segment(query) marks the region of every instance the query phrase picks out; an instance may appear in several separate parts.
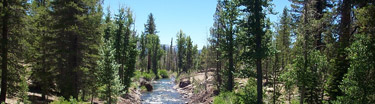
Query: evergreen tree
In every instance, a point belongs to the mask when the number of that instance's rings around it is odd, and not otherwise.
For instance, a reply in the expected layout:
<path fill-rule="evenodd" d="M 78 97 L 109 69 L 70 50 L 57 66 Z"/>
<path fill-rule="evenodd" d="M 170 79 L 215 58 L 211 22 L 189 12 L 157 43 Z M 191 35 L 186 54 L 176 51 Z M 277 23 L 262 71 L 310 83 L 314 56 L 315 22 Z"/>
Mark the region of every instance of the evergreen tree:
<path fill-rule="evenodd" d="M 352 1 L 350 0 L 342 0 L 341 3 L 339 11 L 340 15 L 341 15 L 339 27 L 339 33 L 338 44 L 335 63 L 336 65 L 335 70 L 331 71 L 331 78 L 329 84 L 330 84 L 329 89 L 330 100 L 336 100 L 338 96 L 342 96 L 343 94 L 339 86 L 344 76 L 347 72 L 350 65 L 349 61 L 347 57 L 349 53 L 345 50 L 350 46 L 350 37 L 352 37 L 351 31 L 352 31 L 351 27 L 352 15 L 351 17 L 352 7 Z"/>
<path fill-rule="evenodd" d="M 176 39 L 177 45 L 177 58 L 178 62 L 177 60 L 178 67 L 177 72 L 180 73 L 182 71 L 186 72 L 185 66 L 186 52 L 185 54 L 186 50 L 186 39 L 185 39 L 186 37 L 185 32 L 184 34 L 182 30 L 179 30 L 181 31 L 177 33 L 177 41 Z"/>
<path fill-rule="evenodd" d="M 30 60 L 33 66 L 32 67 L 32 73 L 33 73 L 30 79 L 32 79 L 33 84 L 41 89 L 42 95 L 42 97 L 43 101 L 46 97 L 46 95 L 49 95 L 51 91 L 55 89 L 54 83 L 56 75 L 55 70 L 51 65 L 55 65 L 56 61 L 54 61 L 54 57 L 52 56 L 53 50 L 51 42 L 52 42 L 51 38 L 55 37 L 50 28 L 52 21 L 53 21 L 51 17 L 47 12 L 51 12 L 47 9 L 51 6 L 49 1 L 33 1 L 32 6 L 31 18 L 31 22 L 34 26 L 31 30 L 33 33 L 34 41 L 32 42 L 33 46 L 33 53 L 35 54 L 32 60 Z"/>
<path fill-rule="evenodd" d="M 257 78 L 257 103 L 259 104 L 263 102 L 262 81 L 263 74 L 262 71 L 262 59 L 267 56 L 266 55 L 268 47 L 267 46 L 267 41 L 270 37 L 265 37 L 265 32 L 262 28 L 267 28 L 267 24 L 265 18 L 266 13 L 263 12 L 263 8 L 269 8 L 270 5 L 268 0 L 252 0 L 244 1 L 246 0 L 242 1 L 241 0 L 241 5 L 245 6 L 244 10 L 243 10 L 246 14 L 245 22 L 242 27 L 244 27 L 246 32 L 242 39 L 244 42 L 244 54 L 246 61 L 244 62 L 250 63 L 250 61 L 255 61 L 256 66 Z"/>
<path fill-rule="evenodd" d="M 355 35 L 353 39 L 355 40 L 352 44 L 347 51 L 349 51 L 348 56 L 350 64 L 348 71 L 343 78 L 342 85 L 339 85 L 340 90 L 343 92 L 343 95 L 338 97 L 337 103 L 354 104 L 367 104 L 375 102 L 374 94 L 375 86 L 371 83 L 375 83 L 374 76 L 375 66 L 375 62 L 374 49 L 375 51 L 374 26 L 375 28 L 374 19 L 375 15 L 373 13 L 375 10 L 374 4 L 369 4 L 365 6 L 356 10 L 356 18 L 359 20 L 355 23 L 358 24 L 360 29 L 358 31 Z"/>
<path fill-rule="evenodd" d="M 131 79 L 134 75 L 136 60 L 137 54 L 138 56 L 138 51 L 136 50 L 137 38 L 139 38 L 133 35 L 131 35 L 135 33 L 135 31 L 131 30 L 135 27 L 133 27 L 134 23 L 132 11 L 131 11 L 129 7 L 126 12 L 125 30 L 125 34 L 123 46 L 123 50 L 122 54 L 125 54 L 125 59 L 123 59 L 125 63 L 124 63 L 126 67 L 125 66 L 124 72 L 123 81 L 125 88 L 125 92 L 129 88 L 131 83 Z"/>
<path fill-rule="evenodd" d="M 184 71 L 187 72 L 193 67 L 190 66 L 193 66 L 193 57 L 194 59 L 193 54 L 194 54 L 193 51 L 193 44 L 191 39 L 190 36 L 187 36 L 186 41 L 186 62 L 185 66 L 186 64 L 185 68 L 186 67 Z"/>
<path fill-rule="evenodd" d="M 155 20 L 152 13 L 151 12 L 148 16 L 148 19 L 146 24 L 144 25 L 145 29 L 146 39 L 145 43 L 148 44 L 149 44 L 149 40 L 148 42 L 147 38 L 148 40 L 147 36 L 151 34 L 152 34 L 156 35 L 157 31 L 156 32 L 156 27 Z M 148 48 L 146 49 L 147 51 L 147 66 L 148 72 L 150 71 L 152 63 L 151 54 L 154 54 L 150 52 L 152 51 L 149 50 L 152 50 Z"/>
<path fill-rule="evenodd" d="M 233 74 L 235 70 L 234 67 L 234 59 L 235 43 L 236 37 L 238 30 L 236 22 L 238 22 L 239 10 L 237 7 L 239 2 L 237 0 L 233 0 L 227 1 L 229 0 L 225 0 L 223 1 L 219 1 L 217 2 L 222 3 L 223 9 L 220 13 L 219 16 L 220 16 L 219 20 L 221 23 L 223 25 L 218 34 L 221 34 L 222 40 L 220 44 L 220 50 L 222 50 L 224 57 L 224 58 L 228 60 L 228 66 L 227 64 L 228 70 L 225 71 L 226 77 L 227 77 L 226 90 L 231 91 L 233 90 L 234 84 L 234 78 Z"/>
<path fill-rule="evenodd" d="M 139 45 L 140 53 L 139 58 L 140 56 L 139 64 L 142 71 L 145 71 L 147 67 L 148 63 L 147 65 L 147 60 L 145 60 L 145 59 L 147 55 L 147 46 L 146 39 L 147 41 L 146 34 L 143 32 L 142 31 L 139 41 Z"/>
<path fill-rule="evenodd" d="M 28 5 L 27 0 L 3 0 L 0 7 L 1 15 L 0 23 L 1 43 L 0 48 L 1 46 L 0 54 L 1 52 L 1 87 L 0 102 L 5 103 L 7 97 L 19 97 L 22 102 L 27 103 L 27 94 L 28 88 L 26 78 L 28 72 L 26 69 L 26 64 L 25 60 L 31 55 L 29 54 L 23 54 L 31 51 L 27 48 L 31 45 L 27 42 L 31 40 L 29 40 L 29 33 L 27 29 L 29 19 L 27 15 Z"/>
<path fill-rule="evenodd" d="M 120 92 L 123 88 L 123 87 L 120 82 L 120 80 L 118 74 L 118 68 L 120 65 L 116 63 L 114 56 L 114 50 L 112 49 L 110 40 L 104 40 L 104 44 L 101 48 L 101 60 L 97 62 L 99 66 L 99 72 L 100 80 L 104 89 L 104 91 L 102 92 L 105 97 L 106 103 L 110 104 L 115 103 L 116 103 L 117 97 L 118 95 L 119 97 Z"/>
<path fill-rule="evenodd" d="M 280 50 L 281 62 L 281 68 L 284 69 L 285 69 L 285 67 L 288 63 L 289 59 L 290 61 L 289 57 L 291 41 L 290 37 L 291 33 L 291 17 L 288 12 L 288 9 L 286 8 L 284 8 L 281 18 L 280 23 L 280 29 L 278 31 L 278 35 L 276 37 L 277 50 Z"/>
<path fill-rule="evenodd" d="M 216 8 L 215 13 L 213 17 L 214 17 L 214 22 L 213 26 L 210 31 L 211 36 L 210 34 L 211 39 L 209 39 L 209 43 L 210 41 L 212 45 L 215 46 L 216 62 L 216 69 L 215 73 L 216 85 L 218 91 L 220 92 L 220 86 L 222 85 L 221 76 L 220 74 L 222 65 L 221 62 L 221 56 L 220 45 L 221 33 L 220 29 L 221 29 L 223 25 L 220 20 L 220 13 L 222 10 L 222 3 L 220 2 L 218 2 Z"/>
<path fill-rule="evenodd" d="M 96 76 L 87 76 L 92 75 L 91 72 L 95 72 L 96 65 L 95 60 L 97 58 L 100 38 L 101 37 L 99 28 L 100 26 L 102 14 L 100 4 L 98 0 L 56 0 L 51 2 L 53 10 L 51 14 L 55 21 L 52 27 L 56 34 L 56 37 L 53 38 L 54 46 L 56 50 L 54 54 L 57 58 L 57 64 L 56 66 L 58 74 L 57 83 L 60 92 L 66 99 L 73 95 L 73 98 L 78 98 L 79 93 L 82 88 L 84 88 L 87 83 L 92 83 L 96 81 L 88 82 L 84 79 L 90 79 Z M 83 95 L 85 95 L 85 89 L 83 89 Z"/>
<path fill-rule="evenodd" d="M 114 36 L 113 37 L 113 45 L 115 50 L 115 54 L 116 62 L 121 65 L 120 66 L 118 70 L 119 70 L 118 72 L 120 79 L 121 82 L 124 83 L 123 80 L 124 82 L 124 71 L 126 66 L 125 65 L 124 58 L 125 60 L 125 55 L 124 51 L 126 48 L 124 39 L 126 38 L 125 33 L 125 28 L 124 30 L 126 18 L 125 12 L 125 8 L 120 8 L 119 10 L 119 14 L 116 15 L 115 22 L 116 27 Z"/>
<path fill-rule="evenodd" d="M 148 19 L 146 24 L 144 25 L 145 29 L 145 34 L 155 34 L 159 33 L 156 31 L 156 27 L 155 20 L 152 13 L 151 12 L 148 16 Z"/>
<path fill-rule="evenodd" d="M 158 65 L 157 67 L 158 62 L 161 57 L 160 52 L 161 54 L 160 49 L 160 41 L 158 36 L 154 34 L 150 34 L 148 35 L 147 36 L 148 44 L 148 48 L 151 54 L 150 56 L 151 56 L 152 65 L 152 69 L 153 73 L 157 76 L 154 78 L 159 79 L 158 72 Z"/>

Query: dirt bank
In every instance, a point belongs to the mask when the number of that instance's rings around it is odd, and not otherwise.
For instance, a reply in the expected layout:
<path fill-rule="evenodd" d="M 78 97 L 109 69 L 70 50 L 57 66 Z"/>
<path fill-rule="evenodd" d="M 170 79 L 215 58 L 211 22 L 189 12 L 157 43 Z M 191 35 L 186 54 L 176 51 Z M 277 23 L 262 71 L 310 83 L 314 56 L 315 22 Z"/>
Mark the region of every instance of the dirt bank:
<path fill-rule="evenodd" d="M 182 74 L 179 76 L 180 78 L 176 80 L 176 86 L 173 87 L 177 89 L 178 93 L 179 92 L 184 96 L 182 97 L 189 99 L 189 104 L 196 103 L 200 103 L 209 104 L 213 102 L 214 90 L 215 89 L 213 84 L 214 78 L 214 70 L 210 70 L 207 72 L 207 76 L 205 76 L 205 72 L 203 71 L 190 73 L 190 75 Z"/>

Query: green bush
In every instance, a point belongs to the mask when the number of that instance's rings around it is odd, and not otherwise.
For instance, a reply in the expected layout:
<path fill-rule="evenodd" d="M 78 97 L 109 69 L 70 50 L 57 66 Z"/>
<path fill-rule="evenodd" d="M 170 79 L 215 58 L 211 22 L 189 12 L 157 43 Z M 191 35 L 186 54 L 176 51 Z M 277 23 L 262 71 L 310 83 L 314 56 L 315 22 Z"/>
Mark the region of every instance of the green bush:
<path fill-rule="evenodd" d="M 169 76 L 168 71 L 164 69 L 160 69 L 162 70 L 159 70 L 159 73 L 160 77 L 164 78 L 168 78 Z"/>
<path fill-rule="evenodd" d="M 84 102 L 79 101 L 75 99 L 72 97 L 71 96 L 69 100 L 66 100 L 62 97 L 61 97 L 57 100 L 52 102 L 51 104 L 83 104 Z"/>
<path fill-rule="evenodd" d="M 219 94 L 219 96 L 216 96 L 214 99 L 214 104 L 256 104 L 257 98 L 257 90 L 256 83 L 254 78 L 249 78 L 245 87 L 240 89 L 239 89 L 237 93 L 231 92 L 224 92 Z"/>
<path fill-rule="evenodd" d="M 213 103 L 216 104 L 238 104 L 238 96 L 233 92 L 223 92 L 219 94 L 219 96 L 214 97 L 214 99 Z"/>
<path fill-rule="evenodd" d="M 144 86 L 142 86 L 140 87 L 141 91 L 142 92 L 146 92 L 147 90 L 148 89 Z"/>
<path fill-rule="evenodd" d="M 142 77 L 142 73 L 138 70 L 134 72 L 134 74 L 133 81 L 137 81 Z"/>
<path fill-rule="evenodd" d="M 257 88 L 256 84 L 255 79 L 251 78 L 249 78 L 247 82 L 247 83 L 244 88 L 240 89 L 238 93 L 239 102 L 250 104 L 255 104 L 257 100 Z"/>
<path fill-rule="evenodd" d="M 155 79 L 155 73 L 154 75 L 151 71 L 151 73 L 144 73 L 142 74 L 143 78 L 149 81 L 151 81 L 154 77 Z"/>

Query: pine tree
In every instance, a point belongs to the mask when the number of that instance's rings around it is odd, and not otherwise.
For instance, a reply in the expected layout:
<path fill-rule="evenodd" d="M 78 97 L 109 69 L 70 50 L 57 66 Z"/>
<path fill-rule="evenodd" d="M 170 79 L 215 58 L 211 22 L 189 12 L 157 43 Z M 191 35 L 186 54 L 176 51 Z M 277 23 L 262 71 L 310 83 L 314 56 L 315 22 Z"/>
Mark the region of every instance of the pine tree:
<path fill-rule="evenodd" d="M 177 61 L 178 59 L 177 64 L 178 64 L 177 68 L 178 66 L 177 72 L 179 73 L 183 71 L 186 72 L 185 70 L 185 66 L 186 52 L 185 54 L 186 50 L 186 39 L 185 39 L 186 37 L 185 32 L 184 34 L 182 30 L 179 30 L 181 31 L 177 33 L 177 39 L 176 39 L 178 51 L 177 49 Z"/>
<path fill-rule="evenodd" d="M 220 86 L 222 85 L 221 76 L 220 74 L 222 65 L 221 62 L 221 51 L 219 50 L 220 48 L 220 39 L 221 39 L 220 27 L 221 29 L 223 25 L 220 20 L 220 13 L 222 10 L 222 3 L 220 2 L 218 2 L 216 8 L 215 13 L 213 17 L 214 17 L 214 22 L 213 26 L 210 31 L 211 36 L 210 34 L 211 39 L 209 39 L 209 42 L 212 42 L 213 46 L 215 46 L 216 62 L 216 69 L 215 73 L 216 85 L 218 91 L 220 92 Z"/>
<path fill-rule="evenodd" d="M 116 61 L 114 57 L 114 51 L 111 44 L 110 40 L 104 40 L 104 44 L 101 48 L 101 60 L 97 62 L 99 66 L 99 72 L 100 80 L 104 89 L 104 91 L 102 92 L 105 96 L 106 103 L 110 104 L 115 103 L 116 103 L 117 97 L 118 95 L 119 97 L 120 92 L 123 88 L 123 87 L 120 82 L 120 80 L 118 74 L 118 69 L 120 65 L 116 63 Z"/>
<path fill-rule="evenodd" d="M 56 50 L 54 54 L 57 59 L 57 64 L 56 66 L 58 74 L 57 83 L 59 90 L 63 97 L 68 98 L 71 96 L 74 98 L 78 98 L 79 93 L 82 88 L 87 87 L 86 84 L 96 82 L 88 82 L 84 79 L 90 79 L 96 76 L 88 76 L 91 72 L 95 72 L 94 68 L 96 67 L 95 58 L 97 58 L 98 51 L 100 38 L 101 37 L 99 28 L 100 26 L 102 14 L 100 4 L 98 0 L 56 0 L 51 2 L 53 10 L 51 14 L 55 21 L 52 27 L 56 34 L 56 37 L 52 38 L 55 44 L 54 46 Z M 83 95 L 85 95 L 85 89 L 83 89 Z"/>
<path fill-rule="evenodd" d="M 158 72 L 158 65 L 157 67 L 158 62 L 161 57 L 160 52 L 160 41 L 158 36 L 154 34 L 149 34 L 148 36 L 147 34 L 148 48 L 150 50 L 147 50 L 151 52 L 148 52 L 152 54 L 150 54 L 152 65 L 152 69 L 153 73 L 157 76 L 154 78 L 159 79 Z"/>
<path fill-rule="evenodd" d="M 374 26 L 375 28 L 374 19 L 375 15 L 373 13 L 375 10 L 374 4 L 369 4 L 357 9 L 355 13 L 357 20 L 355 24 L 358 24 L 359 28 L 353 39 L 355 41 L 351 45 L 348 50 L 348 56 L 350 64 L 348 71 L 343 78 L 342 85 L 339 85 L 340 90 L 343 92 L 343 95 L 337 97 L 337 103 L 344 103 L 359 104 L 374 103 L 375 101 L 374 94 L 375 86 L 371 83 L 375 83 L 374 76 L 375 66 L 375 58 L 374 53 L 375 47 L 374 30 L 375 32 Z"/>
<path fill-rule="evenodd" d="M 127 15 L 126 13 L 125 30 L 125 34 L 124 41 L 123 50 L 122 54 L 126 54 L 123 56 L 125 56 L 124 63 L 126 67 L 125 66 L 124 72 L 123 81 L 125 88 L 124 90 L 127 91 L 127 90 L 130 86 L 131 82 L 131 79 L 134 75 L 136 60 L 137 54 L 138 56 L 138 52 L 136 49 L 137 39 L 138 37 L 132 35 L 136 32 L 134 31 L 133 30 L 134 26 L 133 28 L 134 23 L 132 11 L 131 11 L 129 7 L 126 11 Z"/>
<path fill-rule="evenodd" d="M 340 34 L 339 32 L 338 46 L 337 50 L 335 63 L 336 69 L 332 71 L 331 72 L 331 78 L 330 83 L 329 81 L 330 86 L 328 91 L 330 96 L 330 100 L 336 100 L 338 96 L 342 96 L 343 94 L 341 90 L 340 91 L 339 86 L 350 65 L 349 61 L 347 57 L 348 56 L 347 52 L 348 53 L 345 49 L 349 47 L 350 45 L 351 30 L 351 21 L 352 15 L 351 17 L 352 1 L 350 0 L 342 0 L 342 3 L 341 3 L 339 12 L 341 16 L 340 21 L 339 28 Z"/>
<path fill-rule="evenodd" d="M 124 58 L 125 60 L 125 55 L 124 51 L 126 46 L 125 45 L 124 39 L 127 38 L 123 35 L 125 35 L 125 28 L 124 30 L 126 18 L 125 12 L 125 8 L 120 8 L 119 10 L 119 14 L 116 15 L 115 22 L 116 27 L 114 36 L 113 37 L 113 45 L 115 50 L 115 54 L 116 62 L 120 65 L 118 73 L 120 78 L 121 83 L 125 83 L 123 82 L 124 80 L 124 71 L 126 66 L 125 65 Z"/>
<path fill-rule="evenodd" d="M 222 40 L 220 44 L 220 50 L 222 50 L 224 55 L 224 58 L 228 60 L 228 66 L 227 64 L 228 70 L 225 71 L 225 72 L 227 79 L 226 87 L 225 87 L 227 91 L 232 91 L 234 86 L 234 78 L 233 74 L 235 70 L 234 67 L 234 59 L 235 43 L 237 32 L 237 26 L 236 22 L 238 21 L 239 11 L 237 7 L 238 5 L 238 1 L 234 0 L 228 1 L 229 0 L 225 0 L 223 1 L 219 1 L 217 2 L 222 3 L 223 9 L 220 13 L 219 16 L 219 20 L 221 23 L 223 25 L 218 34 L 221 34 Z"/>
<path fill-rule="evenodd" d="M 155 20 L 152 13 L 151 12 L 148 16 L 148 19 L 146 24 L 144 24 L 145 29 L 144 33 L 146 34 L 146 39 L 145 43 L 148 44 L 149 44 L 149 40 L 148 42 L 147 38 L 148 40 L 147 36 L 151 34 L 155 34 L 157 33 L 156 28 Z M 151 53 L 152 55 L 151 51 L 148 50 L 152 50 L 148 48 L 147 50 L 146 48 L 147 52 L 147 68 L 148 72 L 150 71 L 152 64 Z"/>
<path fill-rule="evenodd" d="M 45 96 L 50 94 L 51 90 L 55 89 L 54 82 L 56 75 L 54 71 L 55 69 L 50 65 L 54 65 L 56 62 L 52 56 L 53 49 L 51 44 L 52 40 L 51 39 L 54 35 L 51 30 L 50 26 L 52 25 L 52 19 L 48 12 L 51 12 L 46 8 L 50 7 L 50 2 L 48 1 L 33 1 L 32 6 L 32 10 L 31 15 L 32 21 L 31 21 L 35 28 L 32 29 L 34 38 L 35 41 L 32 43 L 34 47 L 32 48 L 35 55 L 33 55 L 33 60 L 30 60 L 33 66 L 32 67 L 32 74 L 31 78 L 33 82 L 36 86 L 40 87 L 42 94 L 42 98 L 43 100 L 47 97 Z"/>
<path fill-rule="evenodd" d="M 274 58 L 275 62 L 273 68 L 273 78 L 274 82 L 273 85 L 274 89 L 273 102 L 276 103 L 278 98 L 280 94 L 278 86 L 279 88 L 279 82 L 277 82 L 281 79 L 279 74 L 283 73 L 284 72 L 288 72 L 288 70 L 284 71 L 286 66 L 286 65 L 290 64 L 287 62 L 291 59 L 289 58 L 290 54 L 290 49 L 291 41 L 290 43 L 291 27 L 291 17 L 288 12 L 288 9 L 285 7 L 281 16 L 280 22 L 280 26 L 278 26 L 277 30 L 277 34 L 275 37 L 276 39 L 274 44 L 274 48 L 276 48 L 276 52 L 274 54 L 275 57 Z M 287 85 L 285 86 L 289 92 L 286 93 L 290 93 L 291 89 L 290 89 L 292 85 Z M 284 78 L 289 77 L 291 76 L 285 76 L 284 74 Z M 287 79 L 283 79 L 283 80 L 288 81 Z"/>
<path fill-rule="evenodd" d="M 147 41 L 146 34 L 143 32 L 142 32 L 139 40 L 139 45 L 140 53 L 139 58 L 140 56 L 139 64 L 142 71 L 145 71 L 147 68 L 147 60 L 145 60 L 145 59 L 147 55 L 147 50 L 146 52 L 147 48 L 146 39 Z"/>
<path fill-rule="evenodd" d="M 250 63 L 248 62 L 254 60 L 256 65 L 257 77 L 257 103 L 259 104 L 263 102 L 263 99 L 262 94 L 263 96 L 262 87 L 262 75 L 263 77 L 262 68 L 262 60 L 265 56 L 266 58 L 267 48 L 267 42 L 266 42 L 269 38 L 265 37 L 265 31 L 262 29 L 267 27 L 264 27 L 268 25 L 266 24 L 265 15 L 267 15 L 263 12 L 263 8 L 267 8 L 270 6 L 269 5 L 268 1 L 258 0 L 251 0 L 247 1 L 241 1 L 241 5 L 245 6 L 244 12 L 246 13 L 245 23 L 243 25 L 245 28 L 246 34 L 245 34 L 243 39 L 242 40 L 246 41 L 244 47 L 249 47 L 251 50 L 251 47 L 255 47 L 254 50 L 256 51 L 248 51 L 249 49 L 248 48 L 244 48 L 245 51 L 244 54 L 245 57 L 248 58 L 245 62 Z M 250 54 L 255 54 L 254 56 Z M 255 44 L 252 43 L 254 42 Z"/>
<path fill-rule="evenodd" d="M 291 17 L 288 12 L 288 9 L 286 8 L 284 8 L 281 18 L 280 23 L 280 28 L 278 32 L 278 36 L 276 36 L 276 41 L 278 46 L 277 49 L 281 51 L 281 68 L 284 69 L 285 69 L 285 67 L 288 63 L 290 50 L 291 41 L 290 37 L 291 33 Z"/>
<path fill-rule="evenodd" d="M 193 66 L 193 53 L 194 55 L 193 50 L 193 44 L 191 39 L 190 36 L 187 36 L 186 41 L 186 62 L 185 66 L 186 64 L 185 68 L 186 67 L 184 71 L 187 72 L 191 69 L 191 66 Z"/>
<path fill-rule="evenodd" d="M 25 67 L 26 62 L 25 61 L 31 54 L 23 54 L 31 51 L 27 48 L 31 45 L 26 41 L 29 41 L 29 32 L 25 26 L 29 25 L 28 23 L 29 19 L 27 15 L 28 5 L 27 0 L 4 0 L 0 2 L 3 4 L 0 7 L 1 13 L 0 28 L 1 28 L 0 32 L 2 36 L 1 39 L 1 51 L 0 49 L 1 55 L 1 88 L 0 101 L 1 103 L 5 102 L 7 97 L 19 97 L 22 102 L 27 103 L 27 96 L 28 86 L 26 86 L 26 81 L 27 71 Z"/>

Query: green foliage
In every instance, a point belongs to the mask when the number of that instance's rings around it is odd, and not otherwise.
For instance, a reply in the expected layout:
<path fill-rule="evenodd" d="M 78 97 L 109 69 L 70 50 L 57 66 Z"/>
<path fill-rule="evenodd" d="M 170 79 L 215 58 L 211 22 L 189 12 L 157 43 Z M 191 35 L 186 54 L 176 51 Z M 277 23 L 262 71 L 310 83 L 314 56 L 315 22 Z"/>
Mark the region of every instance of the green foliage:
<path fill-rule="evenodd" d="M 222 10 L 219 14 L 219 18 L 220 24 L 222 24 L 226 26 L 218 29 L 217 32 L 222 35 L 219 40 L 220 44 L 219 46 L 219 50 L 222 51 L 222 58 L 229 60 L 226 64 L 227 64 L 225 69 L 227 69 L 227 70 L 223 72 L 226 74 L 224 74 L 226 78 L 222 78 L 224 79 L 228 79 L 226 81 L 226 90 L 231 91 L 233 90 L 234 82 L 234 78 L 233 74 L 235 70 L 234 61 L 234 55 L 237 49 L 235 47 L 237 40 L 236 42 L 238 36 L 239 24 L 236 23 L 239 22 L 238 17 L 239 15 L 240 17 L 239 11 L 240 11 L 238 7 L 239 5 L 239 1 L 237 0 L 223 1 L 221 0 L 217 2 L 219 3 L 223 6 Z"/>
<path fill-rule="evenodd" d="M 148 81 L 154 80 L 153 79 L 157 76 L 155 74 L 150 72 L 150 73 L 143 72 L 142 75 L 142 77 Z"/>
<path fill-rule="evenodd" d="M 28 86 L 25 76 L 23 76 L 22 78 L 21 76 L 20 89 L 20 93 L 18 95 L 19 99 L 20 97 L 19 102 L 23 102 L 25 104 L 31 104 L 31 103 L 28 98 L 28 93 L 27 93 L 29 89 L 28 90 Z"/>
<path fill-rule="evenodd" d="M 124 87 L 123 91 L 128 91 L 126 90 L 130 87 L 131 81 L 131 79 L 134 75 L 136 60 L 138 54 L 137 45 L 138 37 L 134 36 L 133 25 L 134 27 L 134 21 L 132 11 L 128 8 L 120 8 L 119 10 L 119 14 L 116 15 L 115 22 L 116 27 L 114 31 L 115 31 L 115 33 L 111 35 L 113 42 L 112 44 L 115 50 L 115 54 L 114 52 L 116 62 L 120 65 L 118 74 L 120 78 L 119 78 Z M 108 27 L 112 25 L 108 25 L 107 29 L 109 29 L 112 27 Z M 105 33 L 111 33 L 106 31 L 105 31 Z"/>
<path fill-rule="evenodd" d="M 160 48 L 160 43 L 159 36 L 155 34 L 148 34 L 147 37 L 148 44 L 147 45 L 149 50 L 149 54 L 151 58 L 152 66 L 152 70 L 155 75 L 158 75 L 158 70 L 157 72 L 158 67 L 157 64 L 158 66 L 158 61 L 160 60 L 162 53 L 161 49 Z M 154 77 L 157 79 L 160 77 L 158 76 Z"/>
<path fill-rule="evenodd" d="M 141 78 L 143 78 L 147 80 L 148 81 L 150 81 L 154 79 L 155 78 L 155 74 L 151 72 L 150 73 L 138 71 L 139 70 L 135 71 L 135 74 L 133 78 L 135 79 L 132 81 L 137 81 Z"/>
<path fill-rule="evenodd" d="M 84 102 L 77 100 L 72 97 L 69 98 L 69 100 L 64 99 L 64 97 L 61 97 L 57 100 L 50 103 L 53 104 L 83 104 Z"/>
<path fill-rule="evenodd" d="M 214 104 L 256 104 L 257 102 L 257 88 L 256 83 L 254 78 L 249 78 L 247 82 L 247 83 L 244 88 L 240 88 L 237 93 L 231 92 L 223 92 L 218 96 L 214 97 Z M 263 94 L 262 96 L 264 96 Z"/>
<path fill-rule="evenodd" d="M 54 10 L 50 12 L 51 16 L 54 20 L 51 28 L 56 35 L 52 38 L 49 39 L 52 40 L 52 46 L 54 50 L 50 57 L 55 57 L 56 63 L 52 64 L 56 69 L 58 73 L 56 82 L 58 87 L 61 94 L 66 98 L 73 96 L 73 98 L 77 98 L 81 90 L 86 91 L 89 89 L 82 89 L 93 85 L 97 81 L 93 80 L 97 78 L 94 73 L 96 72 L 96 62 L 99 56 L 98 54 L 101 36 L 100 24 L 102 19 L 102 14 L 100 5 L 99 0 L 55 0 L 50 3 L 52 4 L 50 8 Z"/>
<path fill-rule="evenodd" d="M 191 69 L 193 65 L 193 44 L 191 39 L 190 36 L 187 36 L 186 39 L 186 61 L 185 72 L 187 72 L 187 70 Z"/>
<path fill-rule="evenodd" d="M 145 26 L 145 34 L 156 34 L 157 32 L 156 27 L 155 20 L 152 13 L 151 12 L 148 16 L 148 18 L 147 23 L 143 26 Z"/>
<path fill-rule="evenodd" d="M 182 32 L 184 31 L 180 30 L 177 34 L 177 38 L 176 41 L 178 50 L 177 51 L 177 56 L 178 60 L 177 58 L 178 63 L 177 61 L 178 72 L 183 71 L 187 72 L 186 71 L 185 68 L 186 64 L 185 66 L 186 62 L 185 64 L 186 58 L 186 34 Z"/>
<path fill-rule="evenodd" d="M 104 87 L 102 92 L 107 103 L 117 102 L 117 97 L 120 93 L 120 90 L 124 89 L 120 82 L 118 74 L 118 69 L 120 65 L 116 63 L 113 53 L 114 53 L 111 46 L 109 45 L 111 44 L 110 41 L 108 41 L 104 43 L 104 44 L 101 48 L 101 59 L 103 60 L 98 61 L 99 69 L 99 74 L 102 85 Z"/>
<path fill-rule="evenodd" d="M 257 100 L 257 88 L 256 83 L 254 78 L 249 78 L 246 85 L 245 86 L 245 87 L 239 90 L 238 93 L 239 102 L 243 104 L 255 104 Z"/>
<path fill-rule="evenodd" d="M 238 96 L 233 92 L 223 92 L 218 96 L 214 97 L 213 104 L 239 104 L 238 101 Z"/>
<path fill-rule="evenodd" d="M 291 98 L 289 97 L 293 94 L 293 90 L 295 87 L 297 78 L 295 77 L 297 77 L 296 74 L 296 70 L 293 70 L 293 66 L 292 65 L 288 65 L 288 67 L 287 65 L 284 71 L 280 76 L 280 81 L 284 82 L 285 94 L 286 96 L 287 94 L 288 98 Z M 287 99 L 290 100 L 291 100 L 291 99 Z"/>
<path fill-rule="evenodd" d="M 164 78 L 168 78 L 169 76 L 168 71 L 165 69 L 160 69 L 162 70 L 158 70 L 160 71 L 158 72 L 160 76 L 160 77 Z"/>
<path fill-rule="evenodd" d="M 375 40 L 373 36 L 369 35 L 360 34 L 356 34 L 355 37 L 356 41 L 353 43 L 349 49 L 350 68 L 348 69 L 348 73 L 346 74 L 340 87 L 340 88 L 343 92 L 346 95 L 339 97 L 338 96 L 338 101 L 342 103 L 353 104 L 366 104 L 375 103 L 375 85 L 372 83 L 375 83 L 374 75 L 375 69 L 375 52 L 372 50 L 375 50 Z"/>
<path fill-rule="evenodd" d="M 297 86 L 302 87 L 302 86 L 306 88 L 306 99 L 303 99 L 307 102 L 318 102 L 322 100 L 318 100 L 320 94 L 324 92 L 320 92 L 320 88 L 324 88 L 323 78 L 327 75 L 324 74 L 325 72 L 330 66 L 327 61 L 326 57 L 323 55 L 318 51 L 313 51 L 308 54 L 308 59 L 305 59 L 301 56 L 297 56 L 295 60 L 294 59 L 293 69 L 295 72 L 297 82 Z M 305 69 L 304 65 L 305 63 L 304 60 L 309 60 Z M 289 82 L 288 84 L 288 88 L 289 90 L 292 86 L 289 84 L 293 84 Z M 292 71 L 286 74 L 286 75 L 295 73 Z M 284 76 L 287 78 L 293 78 L 293 76 Z"/>

